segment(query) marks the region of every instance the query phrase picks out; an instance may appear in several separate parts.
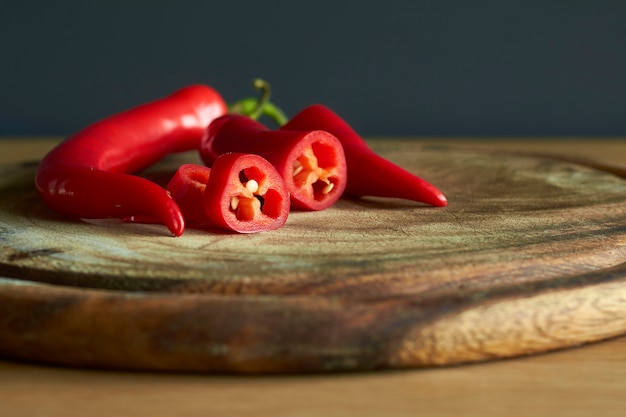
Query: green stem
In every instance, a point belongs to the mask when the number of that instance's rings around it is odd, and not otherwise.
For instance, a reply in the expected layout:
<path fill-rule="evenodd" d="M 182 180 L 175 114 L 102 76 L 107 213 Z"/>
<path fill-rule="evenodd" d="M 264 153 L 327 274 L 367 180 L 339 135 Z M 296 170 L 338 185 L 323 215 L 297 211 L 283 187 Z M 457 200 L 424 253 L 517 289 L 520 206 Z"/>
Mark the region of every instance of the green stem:
<path fill-rule="evenodd" d="M 259 90 L 261 94 L 259 98 L 257 107 L 255 111 L 251 117 L 256 120 L 262 116 L 265 104 L 268 103 L 271 95 L 271 88 L 268 82 L 264 80 L 260 79 L 253 79 L 253 87 L 258 90 Z"/>
<path fill-rule="evenodd" d="M 282 126 L 287 123 L 288 119 L 284 112 L 277 106 L 272 103 L 272 102 L 267 101 L 263 107 L 262 114 L 268 117 L 274 121 L 278 126 Z"/>
<path fill-rule="evenodd" d="M 245 98 L 235 102 L 229 106 L 229 112 L 239 114 L 246 115 L 257 121 L 261 116 L 266 116 L 273 120 L 278 126 L 282 126 L 287 122 L 288 118 L 280 108 L 271 102 L 269 101 L 271 94 L 271 89 L 269 83 L 261 79 L 256 79 L 252 82 L 255 89 L 260 90 L 261 94 L 259 98 Z"/>

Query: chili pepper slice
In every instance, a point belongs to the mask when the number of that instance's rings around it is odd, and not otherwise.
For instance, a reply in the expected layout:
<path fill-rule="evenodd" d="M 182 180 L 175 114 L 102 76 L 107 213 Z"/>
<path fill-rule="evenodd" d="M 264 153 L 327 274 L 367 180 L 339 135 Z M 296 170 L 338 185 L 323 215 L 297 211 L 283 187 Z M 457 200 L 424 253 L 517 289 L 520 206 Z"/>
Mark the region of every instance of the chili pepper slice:
<path fill-rule="evenodd" d="M 438 207 L 447 206 L 447 200 L 444 194 L 430 183 L 375 153 L 352 127 L 337 114 L 325 106 L 317 104 L 306 108 L 292 118 L 279 129 L 289 131 L 319 129 L 324 130 L 336 136 L 341 143 L 345 152 L 347 167 L 348 182 L 345 189 L 346 194 L 357 196 L 371 196 L 401 198 L 425 203 Z"/>
<path fill-rule="evenodd" d="M 171 196 L 177 203 L 183 215 L 186 224 L 206 224 L 210 222 L 204 208 L 204 194 L 210 175 L 211 169 L 203 165 L 195 164 L 181 164 L 167 186 L 167 190 Z"/>
<path fill-rule="evenodd" d="M 233 153 L 227 153 L 218 157 L 213 163 L 204 194 L 204 207 L 206 214 L 213 224 L 223 228 L 241 233 L 251 233 L 278 229 L 286 223 L 290 208 L 290 199 L 284 180 L 272 164 L 260 156 L 251 154 Z"/>
<path fill-rule="evenodd" d="M 180 236 L 184 230 L 184 219 L 177 204 L 162 187 L 146 179 L 131 174 L 147 167 L 160 160 L 167 154 L 197 149 L 209 123 L 217 117 L 227 112 L 226 103 L 214 89 L 204 85 L 195 85 L 181 89 L 169 96 L 139 106 L 106 118 L 71 136 L 45 156 L 38 167 L 35 182 L 40 197 L 49 208 L 64 215 L 76 218 L 154 218 L 165 224 L 173 235 Z"/>
<path fill-rule="evenodd" d="M 211 166 L 219 155 L 230 152 L 250 153 L 262 156 L 272 164 L 284 179 L 291 198 L 291 208 L 303 210 L 320 210 L 330 207 L 341 197 L 346 185 L 346 163 L 343 149 L 337 138 L 327 132 L 320 130 L 303 131 L 271 130 L 262 124 L 243 115 L 226 115 L 217 119 L 209 126 L 208 133 L 200 144 L 200 156 L 207 165 Z"/>

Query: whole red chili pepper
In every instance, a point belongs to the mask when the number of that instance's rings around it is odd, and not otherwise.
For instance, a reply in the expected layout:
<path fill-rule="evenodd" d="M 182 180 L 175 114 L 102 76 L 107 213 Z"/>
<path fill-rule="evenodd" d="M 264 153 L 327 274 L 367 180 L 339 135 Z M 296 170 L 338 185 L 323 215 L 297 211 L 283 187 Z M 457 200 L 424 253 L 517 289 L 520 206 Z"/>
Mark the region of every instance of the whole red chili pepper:
<path fill-rule="evenodd" d="M 344 152 L 337 138 L 327 132 L 319 130 L 302 131 L 272 130 L 246 116 L 236 115 L 226 115 L 217 119 L 209 126 L 208 133 L 201 143 L 200 156 L 207 165 L 211 166 L 219 155 L 230 152 L 240 152 L 260 155 L 273 164 L 284 179 L 291 197 L 291 207 L 304 210 L 321 210 L 331 206 L 339 199 L 346 186 L 346 165 Z"/>
<path fill-rule="evenodd" d="M 77 218 L 128 218 L 134 216 L 158 219 L 177 237 L 184 232 L 184 220 L 178 206 L 162 187 L 146 179 L 131 174 L 149 166 L 168 154 L 197 148 L 211 121 L 227 112 L 226 103 L 214 89 L 201 84 L 184 88 L 167 97 L 142 105 L 106 118 L 73 135 L 50 152 L 40 163 L 35 181 L 40 196 L 50 208 L 64 215 Z"/>
<path fill-rule="evenodd" d="M 447 200 L 443 193 L 431 184 L 375 153 L 347 122 L 327 107 L 320 105 L 313 105 L 306 108 L 292 118 L 279 129 L 290 131 L 296 130 L 307 131 L 313 129 L 325 130 L 339 139 L 345 152 L 347 167 L 348 182 L 345 190 L 346 194 L 357 196 L 375 196 L 407 199 L 441 207 L 447 205 Z"/>

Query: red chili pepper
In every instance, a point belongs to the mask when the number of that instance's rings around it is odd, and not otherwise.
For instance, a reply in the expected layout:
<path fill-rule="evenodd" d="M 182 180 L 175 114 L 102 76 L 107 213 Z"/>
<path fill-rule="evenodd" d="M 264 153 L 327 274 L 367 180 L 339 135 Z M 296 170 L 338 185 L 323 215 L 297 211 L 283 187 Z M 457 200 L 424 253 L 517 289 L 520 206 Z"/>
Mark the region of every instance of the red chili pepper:
<path fill-rule="evenodd" d="M 199 146 L 202 137 L 211 121 L 227 112 L 227 107 L 221 96 L 209 86 L 197 85 L 184 88 L 169 96 L 131 109 L 104 119 L 73 135 L 50 152 L 41 162 L 35 180 L 39 195 L 50 208 L 64 215 L 77 218 L 128 218 L 134 216 L 159 219 L 176 237 L 184 232 L 184 220 L 179 208 L 163 188 L 148 180 L 131 174 L 152 165 L 167 154 L 195 149 Z"/>
<path fill-rule="evenodd" d="M 344 148 L 347 165 L 348 182 L 345 190 L 346 194 L 357 196 L 372 196 L 408 199 L 440 207 L 447 205 L 447 200 L 443 193 L 431 184 L 375 153 L 347 122 L 327 107 L 320 105 L 313 105 L 304 109 L 282 126 L 281 130 L 292 131 L 296 130 L 307 131 L 313 129 L 325 130 L 338 138 Z"/>
<path fill-rule="evenodd" d="M 272 130 L 246 116 L 236 115 L 227 115 L 217 119 L 209 126 L 208 133 L 201 143 L 200 152 L 201 158 L 210 167 L 219 155 L 229 152 L 241 152 L 259 155 L 270 161 L 284 179 L 291 197 L 291 206 L 298 209 L 309 210 L 321 210 L 331 206 L 339 199 L 346 186 L 346 165 L 344 152 L 339 141 L 333 135 L 321 130 L 302 131 Z"/>
<path fill-rule="evenodd" d="M 284 225 L 287 219 L 290 208 L 289 194 L 284 180 L 272 164 L 260 156 L 251 154 L 231 153 L 226 153 L 217 158 L 213 164 L 204 194 L 204 205 L 205 211 L 211 221 L 220 227 L 243 233 L 250 233 L 277 229 Z"/>
<path fill-rule="evenodd" d="M 187 164 L 181 165 L 166 187 L 181 209 L 187 223 L 201 226 L 218 227 L 242 233 L 250 233 L 278 229 L 286 222 L 290 207 L 289 195 L 283 179 L 269 162 L 257 155 L 229 153 L 219 156 L 211 168 L 195 164 Z"/>
<path fill-rule="evenodd" d="M 167 190 L 171 196 L 177 203 L 183 215 L 186 224 L 206 224 L 210 222 L 204 208 L 204 197 L 205 191 L 210 175 L 211 169 L 203 165 L 193 164 L 184 164 L 179 167 L 167 186 Z"/>

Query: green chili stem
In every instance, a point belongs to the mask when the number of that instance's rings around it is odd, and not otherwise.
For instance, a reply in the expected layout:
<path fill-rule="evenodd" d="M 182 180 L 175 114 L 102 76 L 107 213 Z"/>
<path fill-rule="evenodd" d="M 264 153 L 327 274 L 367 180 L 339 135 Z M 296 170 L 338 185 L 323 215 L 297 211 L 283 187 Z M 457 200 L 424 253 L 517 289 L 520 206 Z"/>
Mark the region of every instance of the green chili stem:
<path fill-rule="evenodd" d="M 261 94 L 259 98 L 245 98 L 235 102 L 229 106 L 229 112 L 232 113 L 247 115 L 254 120 L 258 120 L 261 116 L 266 116 L 273 120 L 278 126 L 282 126 L 289 120 L 281 109 L 270 101 L 271 91 L 270 84 L 261 79 L 256 79 L 252 81 L 255 89 L 260 90 Z"/>

